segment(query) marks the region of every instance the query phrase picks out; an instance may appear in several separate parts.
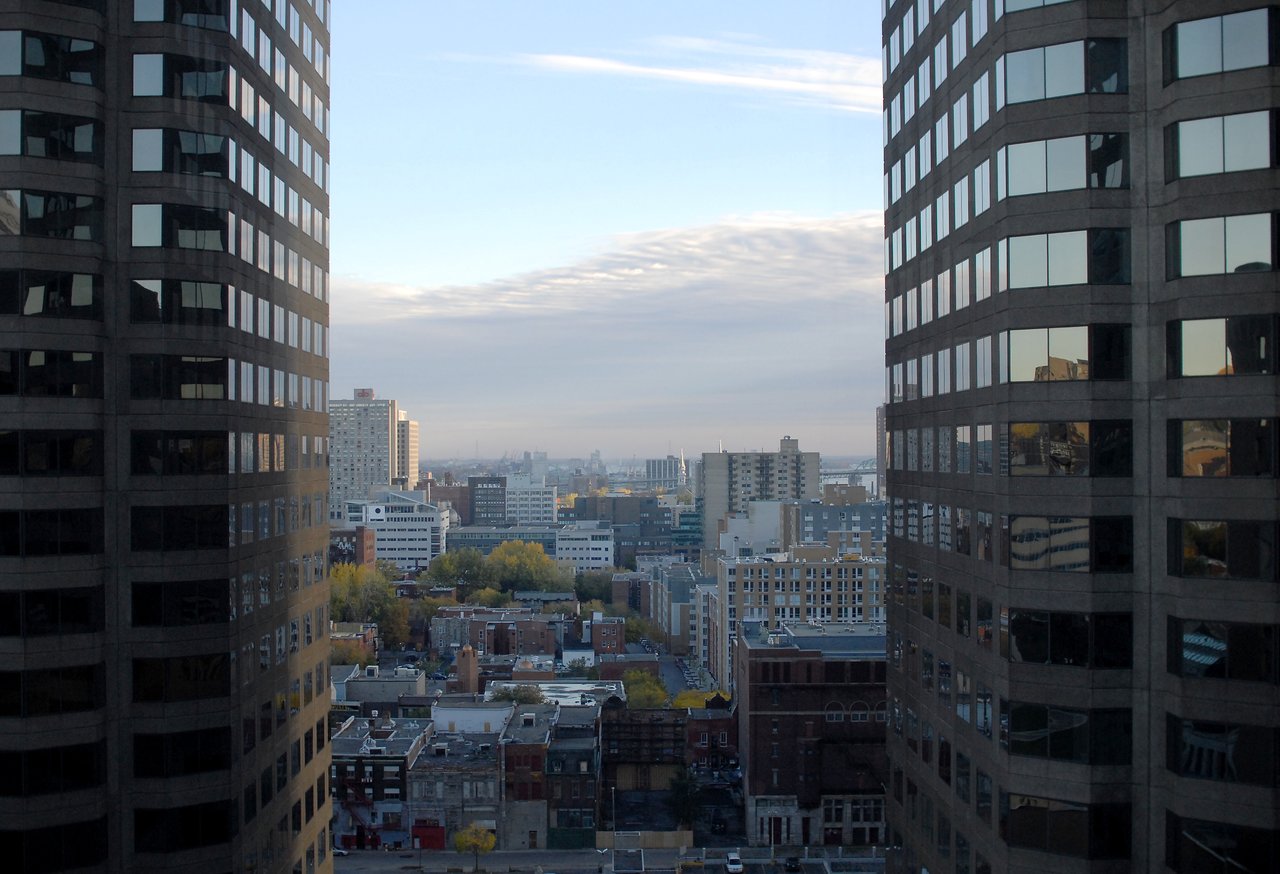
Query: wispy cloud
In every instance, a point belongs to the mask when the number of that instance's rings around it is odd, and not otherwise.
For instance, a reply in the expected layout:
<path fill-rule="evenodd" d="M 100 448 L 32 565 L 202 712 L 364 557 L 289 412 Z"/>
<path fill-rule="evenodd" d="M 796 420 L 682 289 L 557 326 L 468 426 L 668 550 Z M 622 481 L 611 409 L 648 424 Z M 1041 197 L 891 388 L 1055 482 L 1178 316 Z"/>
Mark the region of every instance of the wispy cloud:
<path fill-rule="evenodd" d="M 578 263 L 472 286 L 412 287 L 349 277 L 335 277 L 333 296 L 333 392 L 344 397 L 356 386 L 374 386 L 422 419 L 428 456 L 466 452 L 480 439 L 483 451 L 531 448 L 578 454 L 597 447 L 613 453 L 664 453 L 670 443 L 699 453 L 721 439 L 734 446 L 771 445 L 785 432 L 832 452 L 870 451 L 873 413 L 882 391 L 882 235 L 879 213 L 820 220 L 789 216 L 751 216 L 702 227 L 629 235 Z M 413 368 L 392 366 L 398 350 L 413 350 Z"/>
<path fill-rule="evenodd" d="M 654 80 L 681 84 L 769 94 L 797 102 L 841 111 L 879 113 L 882 105 L 880 60 L 835 51 L 776 48 L 751 35 L 735 34 L 719 39 L 664 37 L 647 41 L 642 47 L 618 57 L 560 54 L 528 54 L 519 58 L 532 66 L 566 73 L 603 75 Z"/>

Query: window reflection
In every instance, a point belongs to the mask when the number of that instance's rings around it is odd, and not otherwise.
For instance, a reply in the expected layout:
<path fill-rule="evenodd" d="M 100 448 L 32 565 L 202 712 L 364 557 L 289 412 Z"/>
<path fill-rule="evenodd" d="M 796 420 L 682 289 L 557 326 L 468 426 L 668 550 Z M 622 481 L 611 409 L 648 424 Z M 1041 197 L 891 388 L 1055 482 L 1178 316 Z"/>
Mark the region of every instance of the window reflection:
<path fill-rule="evenodd" d="M 1228 15 L 1178 23 L 1172 30 L 1173 77 L 1184 78 L 1268 65 L 1270 61 L 1268 38 L 1269 30 L 1269 9 L 1258 9 Z"/>
<path fill-rule="evenodd" d="M 1167 333 L 1170 376 L 1205 376 L 1272 373 L 1274 369 L 1275 320 L 1273 316 L 1237 316 L 1232 318 L 1189 320 L 1169 323 Z"/>

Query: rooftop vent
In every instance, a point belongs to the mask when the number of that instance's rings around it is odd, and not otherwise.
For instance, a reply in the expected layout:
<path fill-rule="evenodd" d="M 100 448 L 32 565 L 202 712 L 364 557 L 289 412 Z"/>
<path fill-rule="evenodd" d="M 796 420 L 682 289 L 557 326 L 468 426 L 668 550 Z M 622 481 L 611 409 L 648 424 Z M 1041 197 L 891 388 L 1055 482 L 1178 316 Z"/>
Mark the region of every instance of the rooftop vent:
<path fill-rule="evenodd" d="M 522 714 L 522 724 L 527 727 L 532 727 L 535 723 L 535 715 L 531 713 Z"/>

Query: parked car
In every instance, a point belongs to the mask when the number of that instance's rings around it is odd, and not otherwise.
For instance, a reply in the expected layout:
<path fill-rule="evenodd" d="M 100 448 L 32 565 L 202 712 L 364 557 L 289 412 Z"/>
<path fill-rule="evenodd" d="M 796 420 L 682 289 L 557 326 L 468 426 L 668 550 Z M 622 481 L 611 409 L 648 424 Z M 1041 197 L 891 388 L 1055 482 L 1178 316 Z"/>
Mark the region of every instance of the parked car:
<path fill-rule="evenodd" d="M 743 863 L 739 854 L 735 852 L 731 852 L 726 855 L 725 868 L 726 874 L 743 874 L 745 869 Z"/>
<path fill-rule="evenodd" d="M 791 856 L 786 858 L 784 866 L 784 870 L 788 872 L 798 872 L 802 871 L 802 865 L 799 857 Z"/>
<path fill-rule="evenodd" d="M 335 856 L 349 856 L 349 851 L 342 848 L 334 847 L 332 850 L 332 854 Z"/>

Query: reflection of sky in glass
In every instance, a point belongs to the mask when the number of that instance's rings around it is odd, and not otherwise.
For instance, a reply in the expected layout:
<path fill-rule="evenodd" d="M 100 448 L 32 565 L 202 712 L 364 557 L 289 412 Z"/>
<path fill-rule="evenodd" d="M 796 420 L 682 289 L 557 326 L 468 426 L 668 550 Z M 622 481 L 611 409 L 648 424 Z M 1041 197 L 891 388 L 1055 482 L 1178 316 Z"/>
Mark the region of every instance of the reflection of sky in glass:
<path fill-rule="evenodd" d="M 1052 234 L 1047 235 L 1048 260 L 1050 267 L 1049 285 L 1083 284 L 1087 282 L 1087 232 L 1081 231 Z"/>
<path fill-rule="evenodd" d="M 1012 144 L 1008 147 L 1008 195 L 1013 196 L 1038 193 L 1046 191 L 1046 160 L 1044 144 L 1041 140 L 1036 142 Z"/>
<path fill-rule="evenodd" d="M 1186 276 L 1217 274 L 1222 273 L 1225 259 L 1225 248 L 1223 236 L 1223 218 L 1218 218 L 1182 221 L 1180 228 L 1181 240 L 1181 275 Z"/>
<path fill-rule="evenodd" d="M 162 207 L 158 204 L 134 204 L 132 208 L 132 246 L 160 246 L 162 242 Z"/>
<path fill-rule="evenodd" d="M 1045 97 L 1049 98 L 1082 93 L 1084 89 L 1084 54 L 1082 42 L 1073 42 L 1045 47 Z"/>
<path fill-rule="evenodd" d="M 1207 320 L 1189 320 L 1182 323 L 1182 340 L 1181 347 L 1183 376 L 1214 375 L 1221 373 L 1225 366 L 1225 352 L 1226 342 L 1225 319 L 1209 319 Z"/>
<path fill-rule="evenodd" d="M 1045 75 L 1043 49 L 1038 48 L 1030 50 L 1010 53 L 1006 57 L 1007 102 L 1012 103 L 1023 102 L 1043 99 L 1045 94 Z"/>
<path fill-rule="evenodd" d="M 1222 70 L 1227 71 L 1267 65 L 1269 60 L 1268 43 L 1268 12 L 1266 8 L 1228 15 L 1222 17 Z"/>
<path fill-rule="evenodd" d="M 1088 329 L 1084 326 L 1049 328 L 1048 353 L 1050 358 L 1060 358 L 1073 363 L 1082 361 L 1087 362 L 1089 357 L 1088 348 Z"/>
<path fill-rule="evenodd" d="M 1010 381 L 1035 381 L 1037 368 L 1044 366 L 1047 360 L 1047 338 L 1045 329 L 1011 330 L 1009 337 Z"/>
<path fill-rule="evenodd" d="M 1009 258 L 1009 288 L 1023 288 L 1042 287 L 1047 284 L 1047 250 L 1045 234 L 1019 237 L 1011 237 L 1008 242 Z"/>
<path fill-rule="evenodd" d="M 1211 174 L 1223 172 L 1222 118 L 1216 117 L 1186 121 L 1179 124 L 1178 131 L 1178 147 L 1179 175 L 1184 177 Z"/>
<path fill-rule="evenodd" d="M 1230 273 L 1242 269 L 1269 269 L 1271 260 L 1271 214 L 1246 215 L 1231 216 L 1225 217 L 1226 257 L 1226 272 Z"/>
<path fill-rule="evenodd" d="M 0 155 L 17 155 L 21 153 L 21 110 L 0 110 Z"/>
<path fill-rule="evenodd" d="M 1083 136 L 1050 140 L 1046 141 L 1047 191 L 1071 190 L 1085 187 L 1086 177 L 1085 162 L 1086 150 Z"/>
<path fill-rule="evenodd" d="M 21 45 L 22 35 L 21 31 L 8 30 L 10 31 L 0 31 L 0 75 L 19 75 L 21 71 L 22 60 Z"/>
<path fill-rule="evenodd" d="M 1182 77 L 1195 76 L 1220 71 L 1222 67 L 1221 19 L 1216 17 L 1196 21 L 1182 22 L 1177 27 L 1177 76 Z"/>
<path fill-rule="evenodd" d="M 1229 171 L 1263 168 L 1270 166 L 1270 131 L 1269 112 L 1264 111 L 1230 116 L 1223 119 L 1223 167 Z"/>

